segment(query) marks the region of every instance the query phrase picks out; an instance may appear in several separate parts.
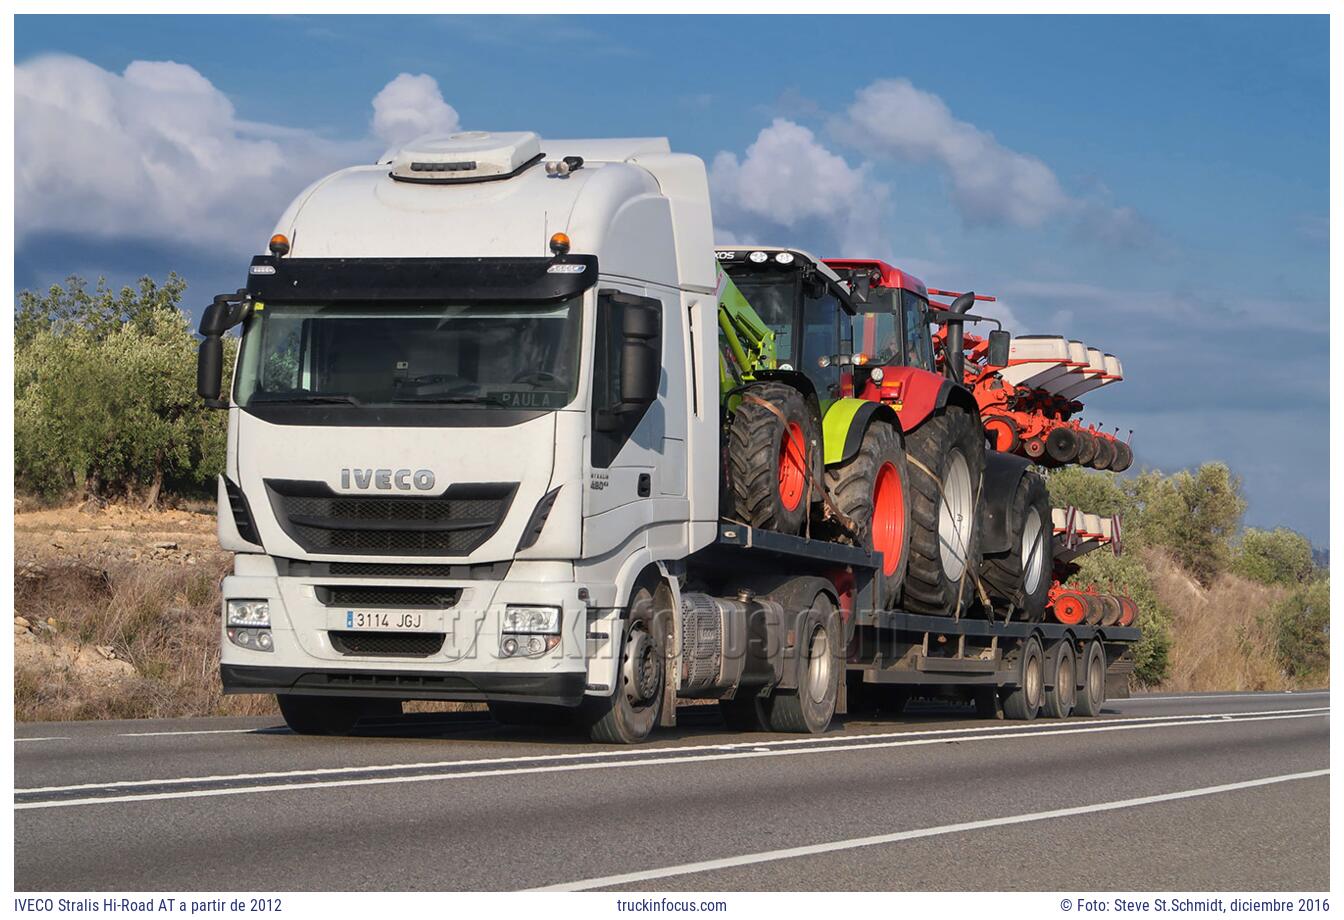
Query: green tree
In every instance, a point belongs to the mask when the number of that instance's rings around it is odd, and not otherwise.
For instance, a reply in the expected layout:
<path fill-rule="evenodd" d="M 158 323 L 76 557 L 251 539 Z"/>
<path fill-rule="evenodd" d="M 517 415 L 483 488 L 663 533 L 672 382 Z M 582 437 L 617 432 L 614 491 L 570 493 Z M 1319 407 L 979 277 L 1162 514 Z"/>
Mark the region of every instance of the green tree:
<path fill-rule="evenodd" d="M 52 497 L 77 492 L 99 500 L 144 489 L 150 506 L 158 502 L 166 481 L 199 491 L 222 469 L 225 416 L 205 409 L 195 392 L 194 375 L 197 341 L 178 305 L 186 285 L 174 274 L 161 285 L 148 278 L 113 293 L 101 279 L 92 293 L 75 277 L 41 295 L 23 291 L 15 314 L 15 473 L 20 486 Z M 237 340 L 230 340 L 226 356 L 233 352 Z"/>
<path fill-rule="evenodd" d="M 1322 578 L 1299 588 L 1277 606 L 1273 612 L 1277 627 L 1277 654 L 1281 667 L 1299 681 L 1327 680 L 1329 669 L 1329 578 Z"/>
<path fill-rule="evenodd" d="M 1315 573 L 1311 544 L 1303 535 L 1286 528 L 1279 528 L 1269 531 L 1247 528 L 1243 534 L 1232 565 L 1233 570 L 1249 578 L 1267 584 L 1300 584 L 1309 581 Z"/>
<path fill-rule="evenodd" d="M 1156 471 L 1146 471 L 1134 479 L 1132 489 L 1140 512 L 1129 528 L 1130 537 L 1144 544 L 1166 547 L 1182 566 L 1203 585 L 1208 586 L 1216 575 L 1226 568 L 1230 555 L 1230 540 L 1236 532 L 1245 508 L 1240 481 L 1223 462 L 1202 464 L 1196 472 L 1182 471 L 1167 477 Z"/>

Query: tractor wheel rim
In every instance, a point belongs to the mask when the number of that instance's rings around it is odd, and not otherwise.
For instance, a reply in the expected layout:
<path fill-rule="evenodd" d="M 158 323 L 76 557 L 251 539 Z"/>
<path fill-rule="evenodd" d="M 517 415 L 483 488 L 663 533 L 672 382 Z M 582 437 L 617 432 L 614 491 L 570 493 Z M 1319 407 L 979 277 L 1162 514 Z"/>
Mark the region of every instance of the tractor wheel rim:
<path fill-rule="evenodd" d="M 790 422 L 786 427 L 781 438 L 779 456 L 779 489 L 781 502 L 787 510 L 792 511 L 796 509 L 801 501 L 805 490 L 808 469 L 803 432 L 801 426 L 795 422 Z"/>
<path fill-rule="evenodd" d="M 1023 575 L 1022 585 L 1026 595 L 1033 595 L 1040 585 L 1044 569 L 1045 549 L 1042 524 L 1038 510 L 1034 507 L 1029 509 L 1023 531 L 1021 550 L 1022 554 L 1021 567 Z"/>
<path fill-rule="evenodd" d="M 897 570 L 904 538 L 905 514 L 905 505 L 902 482 L 899 473 L 894 464 L 887 462 L 882 465 L 875 480 L 872 523 L 872 541 L 874 550 L 883 554 L 883 575 L 892 576 Z"/>
<path fill-rule="evenodd" d="M 951 582 L 960 579 L 965 569 L 972 523 L 972 485 L 967 461 L 958 450 L 950 454 L 943 481 L 943 487 L 938 520 L 940 559 L 945 574 Z"/>
<path fill-rule="evenodd" d="M 824 626 L 819 624 L 814 630 L 809 643 L 808 652 L 807 687 L 809 697 L 813 703 L 820 703 L 825 700 L 830 686 L 832 665 L 827 632 Z"/>

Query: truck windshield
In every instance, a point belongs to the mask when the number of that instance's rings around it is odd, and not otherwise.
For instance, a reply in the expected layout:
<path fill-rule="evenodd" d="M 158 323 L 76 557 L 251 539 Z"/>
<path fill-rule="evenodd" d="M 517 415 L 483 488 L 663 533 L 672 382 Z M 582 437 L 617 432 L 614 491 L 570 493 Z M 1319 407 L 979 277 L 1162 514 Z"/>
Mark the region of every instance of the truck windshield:
<path fill-rule="evenodd" d="M 454 405 L 530 409 L 561 409 L 577 395 L 581 297 L 554 304 L 403 304 L 353 303 L 328 304 L 258 303 L 244 330 L 234 396 L 240 407 L 262 404 L 343 403 L 358 406 Z"/>

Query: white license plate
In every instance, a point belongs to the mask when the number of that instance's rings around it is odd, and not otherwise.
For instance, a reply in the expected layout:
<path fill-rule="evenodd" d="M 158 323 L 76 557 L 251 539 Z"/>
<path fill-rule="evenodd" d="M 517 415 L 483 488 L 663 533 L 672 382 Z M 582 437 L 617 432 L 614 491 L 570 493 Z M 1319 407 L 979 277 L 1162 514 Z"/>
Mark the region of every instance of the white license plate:
<path fill-rule="evenodd" d="M 333 611 L 328 614 L 328 629 L 355 631 L 432 632 L 443 632 L 443 612 L 423 610 L 363 610 L 350 609 L 343 611 Z"/>

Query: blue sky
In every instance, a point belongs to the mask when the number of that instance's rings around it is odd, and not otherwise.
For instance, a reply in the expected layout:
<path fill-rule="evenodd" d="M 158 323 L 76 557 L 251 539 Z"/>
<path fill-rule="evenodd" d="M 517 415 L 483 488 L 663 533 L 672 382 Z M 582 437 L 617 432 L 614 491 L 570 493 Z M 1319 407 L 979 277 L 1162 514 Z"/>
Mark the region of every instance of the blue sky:
<path fill-rule="evenodd" d="M 1328 543 L 1328 38 L 1326 17 L 494 17 L 18 17 L 16 21 L 16 284 L 42 287 L 72 272 L 120 281 L 175 269 L 187 277 L 192 306 L 243 282 L 243 267 L 291 196 L 323 171 L 372 158 L 414 126 L 531 130 L 546 136 L 662 135 L 711 164 L 717 222 L 726 239 L 797 244 L 824 255 L 882 256 L 939 286 L 995 293 L 1016 332 L 1060 332 L 1121 356 L 1129 379 L 1094 396 L 1084 417 L 1134 431 L 1137 463 L 1166 470 L 1223 458 L 1244 478 L 1251 526 L 1294 526 L 1322 547 Z"/>

